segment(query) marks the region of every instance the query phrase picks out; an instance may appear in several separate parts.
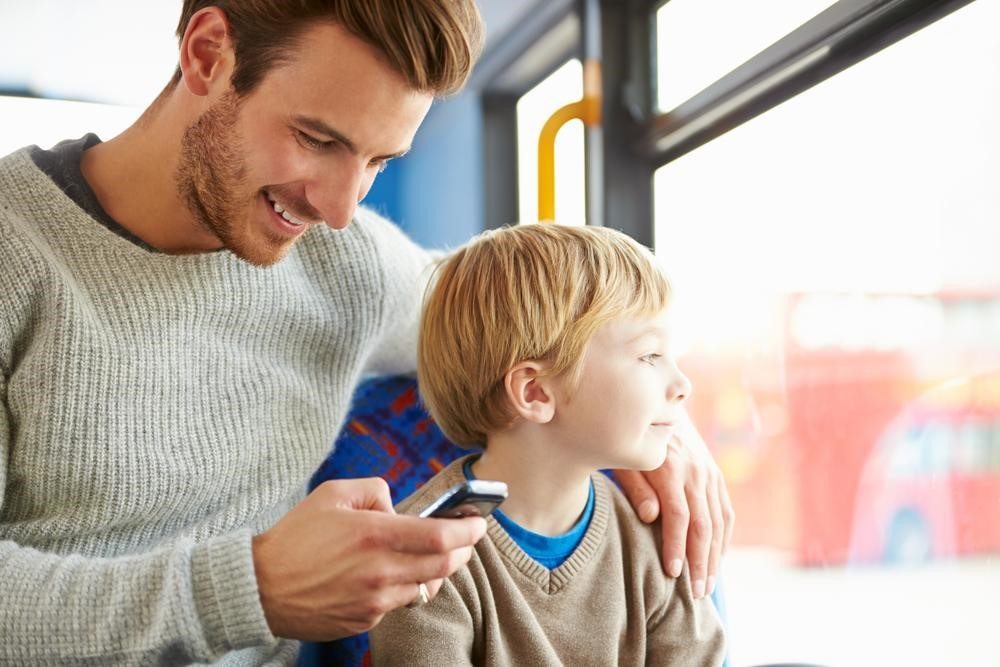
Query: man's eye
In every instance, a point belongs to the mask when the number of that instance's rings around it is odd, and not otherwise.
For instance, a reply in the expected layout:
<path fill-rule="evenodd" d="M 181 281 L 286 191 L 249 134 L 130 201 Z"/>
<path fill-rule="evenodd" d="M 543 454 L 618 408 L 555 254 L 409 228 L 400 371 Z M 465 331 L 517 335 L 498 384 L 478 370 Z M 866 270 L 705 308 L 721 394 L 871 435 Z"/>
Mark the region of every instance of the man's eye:
<path fill-rule="evenodd" d="M 661 359 L 662 355 L 658 353 L 652 353 L 641 356 L 639 360 L 652 366 L 655 366 L 656 360 Z"/>
<path fill-rule="evenodd" d="M 322 150 L 329 147 L 332 142 L 323 141 L 319 140 L 304 132 L 297 130 L 296 133 L 301 143 L 302 143 L 307 147 L 314 150 Z"/>
<path fill-rule="evenodd" d="M 375 167 L 378 174 L 383 173 L 387 167 L 388 163 L 388 160 L 378 160 L 380 161 L 375 161 L 370 164 Z"/>

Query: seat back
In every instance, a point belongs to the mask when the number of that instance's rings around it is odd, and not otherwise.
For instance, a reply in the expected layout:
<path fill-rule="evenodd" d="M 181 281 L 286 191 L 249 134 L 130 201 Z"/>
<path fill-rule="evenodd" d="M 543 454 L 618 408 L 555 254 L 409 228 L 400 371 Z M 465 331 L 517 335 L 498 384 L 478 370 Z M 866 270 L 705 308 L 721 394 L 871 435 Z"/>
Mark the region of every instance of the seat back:
<path fill-rule="evenodd" d="M 330 453 L 310 480 L 310 490 L 327 480 L 377 476 L 388 481 L 394 503 L 404 499 L 453 460 L 469 452 L 448 441 L 419 401 L 416 380 L 411 376 L 385 376 L 363 381 L 355 392 L 348 417 Z M 298 663 L 301 666 L 324 665 L 366 666 L 371 664 L 367 633 L 332 642 L 304 644 Z"/>

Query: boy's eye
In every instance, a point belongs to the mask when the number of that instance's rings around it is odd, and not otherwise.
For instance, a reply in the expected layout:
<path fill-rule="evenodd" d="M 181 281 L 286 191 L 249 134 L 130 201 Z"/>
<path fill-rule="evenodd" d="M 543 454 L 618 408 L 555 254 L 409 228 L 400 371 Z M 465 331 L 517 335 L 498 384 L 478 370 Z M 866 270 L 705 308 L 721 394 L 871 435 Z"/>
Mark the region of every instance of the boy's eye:
<path fill-rule="evenodd" d="M 662 355 L 658 353 L 650 353 L 640 357 L 640 361 L 648 364 L 655 367 L 656 360 L 661 359 Z"/>
<path fill-rule="evenodd" d="M 380 160 L 371 162 L 371 166 L 375 167 L 378 174 L 380 174 L 384 172 L 388 164 L 388 160 Z"/>

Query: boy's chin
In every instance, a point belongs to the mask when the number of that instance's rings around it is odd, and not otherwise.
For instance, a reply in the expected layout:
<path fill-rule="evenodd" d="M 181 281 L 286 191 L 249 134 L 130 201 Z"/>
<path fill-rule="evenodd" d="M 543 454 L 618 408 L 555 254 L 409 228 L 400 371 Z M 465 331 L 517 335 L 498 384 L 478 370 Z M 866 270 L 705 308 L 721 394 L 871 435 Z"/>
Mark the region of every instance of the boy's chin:
<path fill-rule="evenodd" d="M 665 446 L 662 451 L 646 453 L 644 456 L 637 457 L 626 465 L 617 466 L 618 468 L 646 472 L 654 470 L 662 466 L 666 460 L 667 456 L 667 451 Z"/>

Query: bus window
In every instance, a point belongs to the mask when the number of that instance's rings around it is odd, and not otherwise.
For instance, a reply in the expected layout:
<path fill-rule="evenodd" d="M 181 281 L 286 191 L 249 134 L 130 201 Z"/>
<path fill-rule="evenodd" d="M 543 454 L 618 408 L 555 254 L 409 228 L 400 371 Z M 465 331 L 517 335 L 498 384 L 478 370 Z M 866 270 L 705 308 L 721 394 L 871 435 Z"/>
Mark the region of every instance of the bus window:
<path fill-rule="evenodd" d="M 657 10 L 657 107 L 663 111 L 670 110 L 700 91 L 833 3 L 833 0 L 771 0 L 764 6 L 748 2 L 730 2 L 726 0 L 670 0 Z M 726 20 L 719 20 L 724 13 Z M 766 13 L 766 21 L 760 18 Z"/>
<path fill-rule="evenodd" d="M 797 660 L 828 664 L 985 664 L 1000 587 L 1000 472 L 997 465 L 1000 383 L 1000 266 L 997 262 L 1000 160 L 1000 45 L 991 27 L 1000 24 L 1000 3 L 975 2 L 665 165 L 655 172 L 655 244 L 676 285 L 676 320 L 687 326 L 687 352 L 680 362 L 695 386 L 689 409 L 727 477 L 739 522 L 724 570 L 733 664 L 756 664 Z M 661 40 L 685 31 L 681 17 L 674 18 Z M 754 34 L 754 14 L 737 23 L 740 33 Z M 671 56 L 676 76 L 686 67 L 680 54 Z M 666 107 L 705 86 L 699 80 Z M 831 627 L 848 642 L 829 641 Z M 691 31 L 707 42 L 708 28 Z"/>
<path fill-rule="evenodd" d="M 578 100 L 583 96 L 582 63 L 574 59 L 567 62 L 522 96 L 517 102 L 518 194 L 520 222 L 538 221 L 537 161 L 538 157 L 537 143 L 540 131 L 551 114 L 561 107 Z M 581 120 L 571 120 L 557 135 L 555 150 L 556 179 L 555 210 L 558 223 L 583 224 L 585 220 L 585 185 L 584 130 Z"/>
<path fill-rule="evenodd" d="M 139 107 L 60 100 L 42 99 L 8 96 L 0 96 L 0 118 L 5 119 L 0 125 L 0 155 L 4 155 L 24 146 L 34 144 L 46 149 L 64 139 L 80 137 L 89 131 L 103 138 L 116 135 L 135 121 L 141 112 Z"/>

